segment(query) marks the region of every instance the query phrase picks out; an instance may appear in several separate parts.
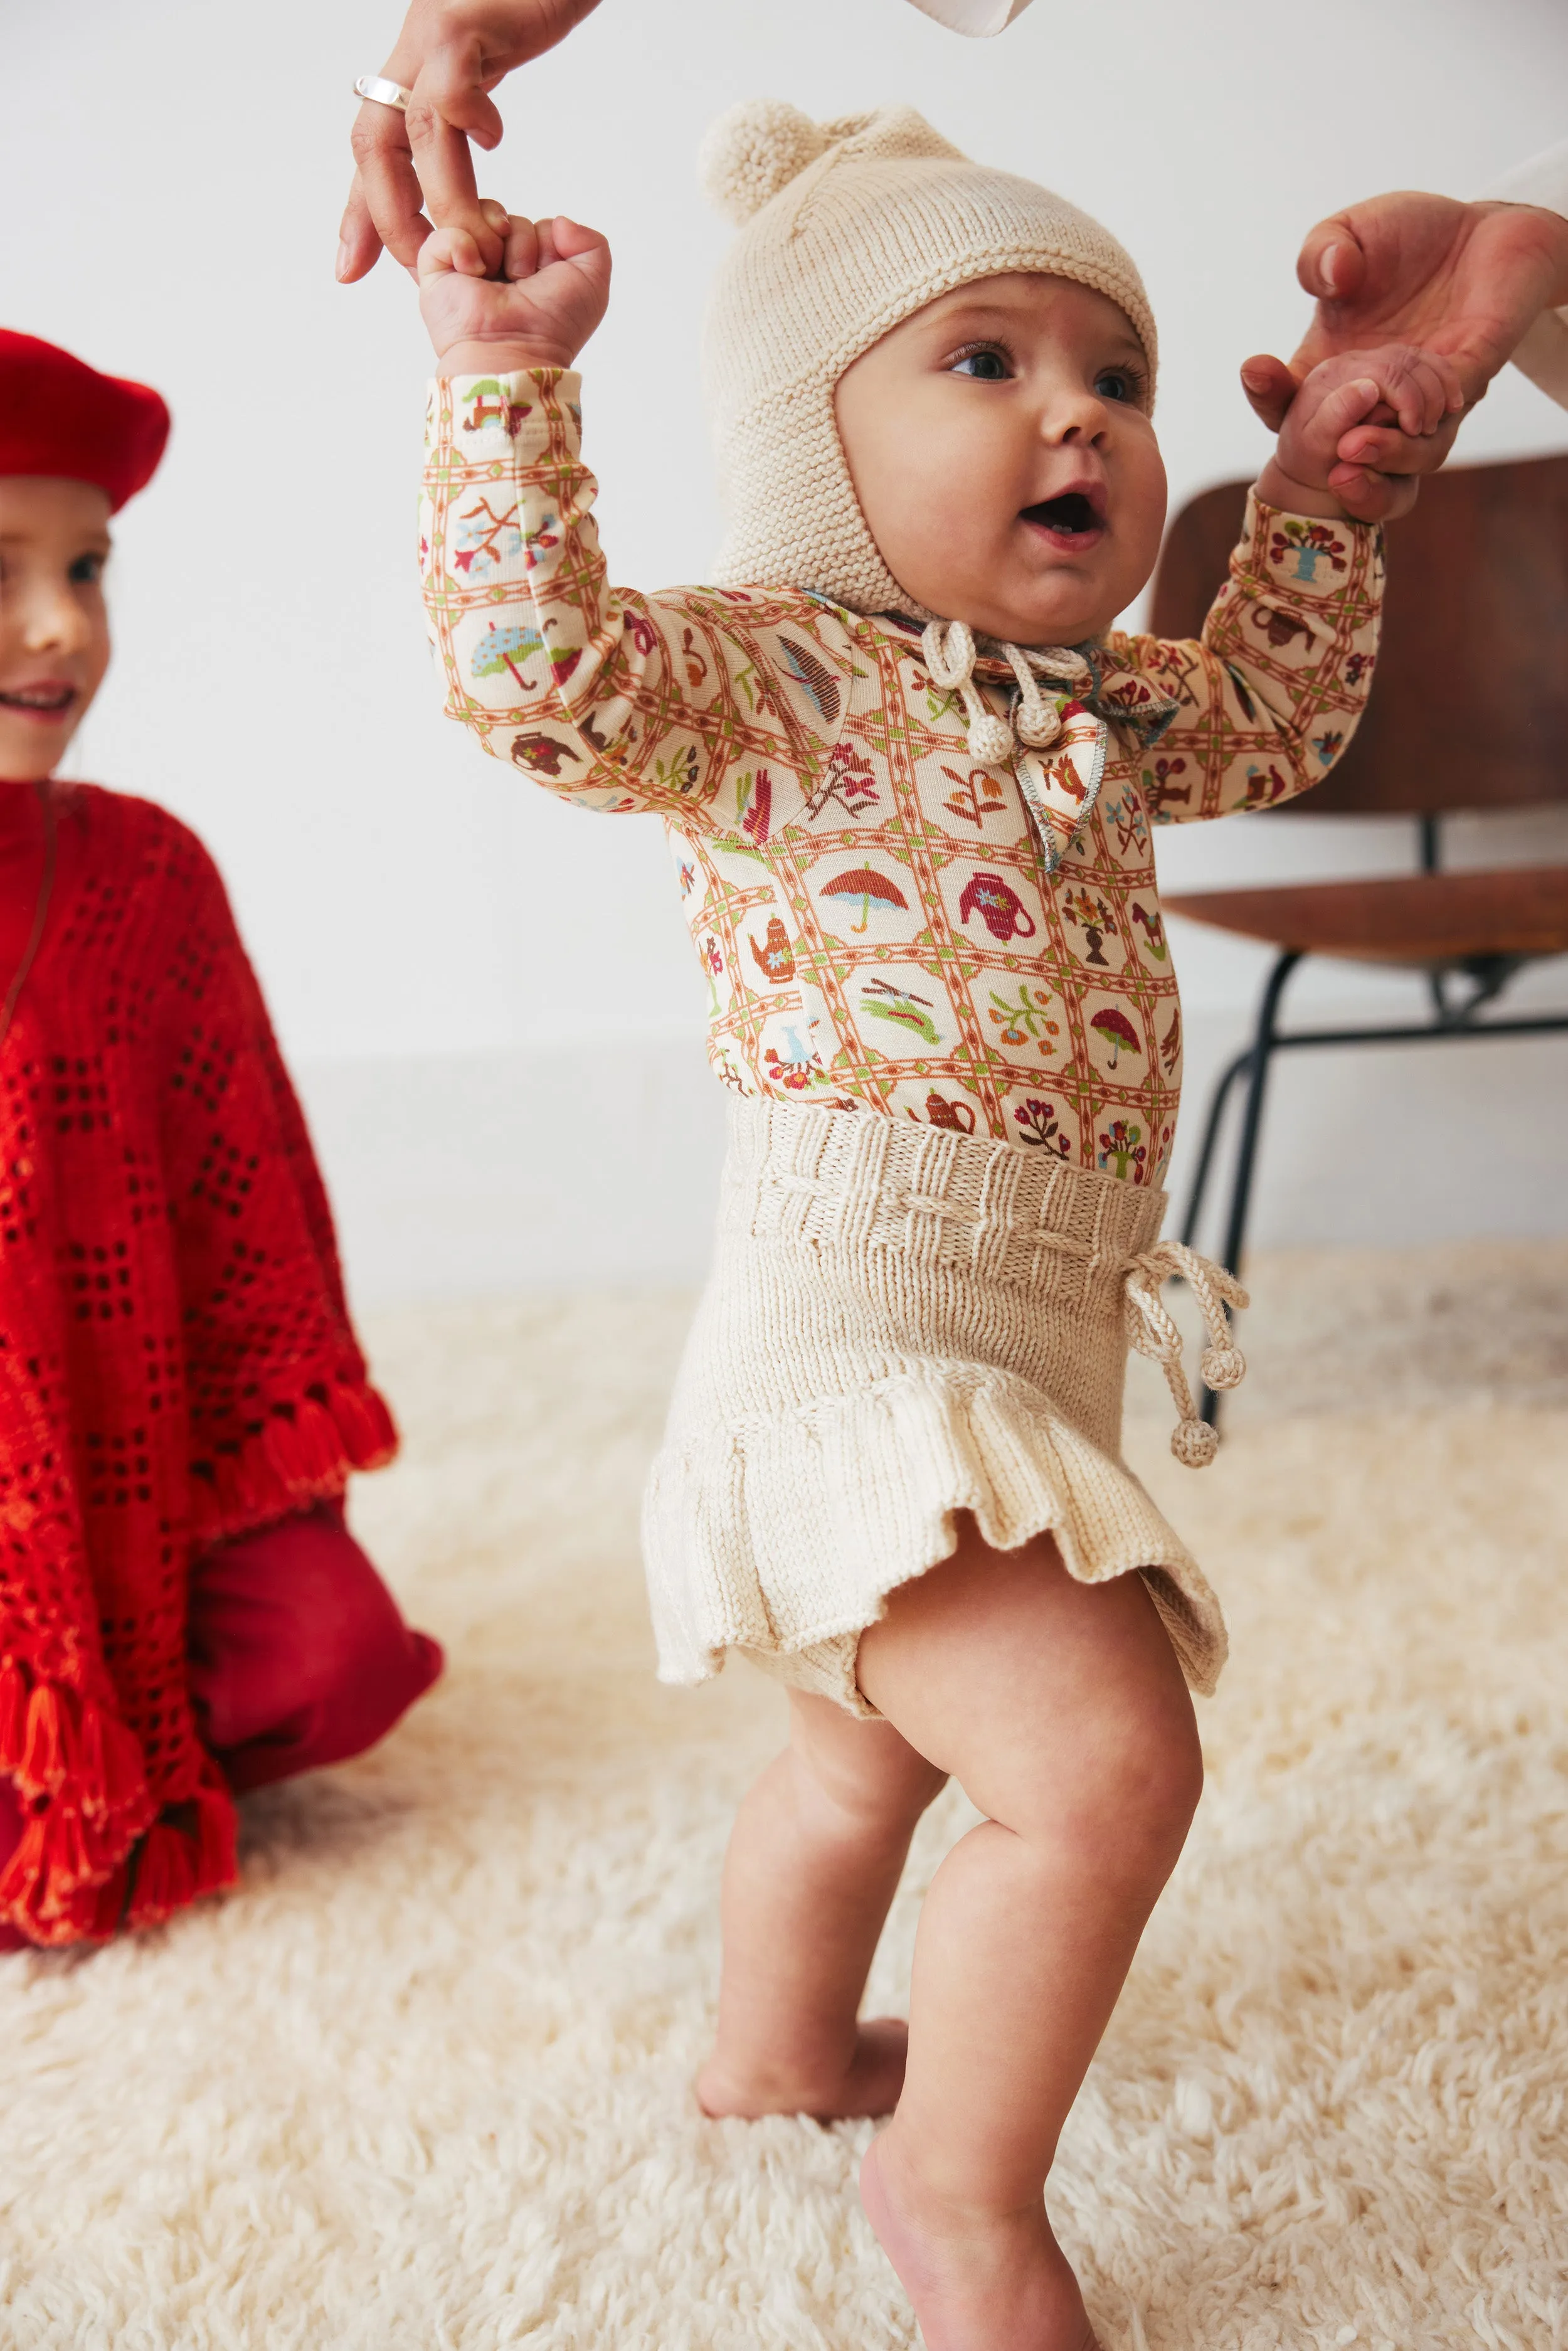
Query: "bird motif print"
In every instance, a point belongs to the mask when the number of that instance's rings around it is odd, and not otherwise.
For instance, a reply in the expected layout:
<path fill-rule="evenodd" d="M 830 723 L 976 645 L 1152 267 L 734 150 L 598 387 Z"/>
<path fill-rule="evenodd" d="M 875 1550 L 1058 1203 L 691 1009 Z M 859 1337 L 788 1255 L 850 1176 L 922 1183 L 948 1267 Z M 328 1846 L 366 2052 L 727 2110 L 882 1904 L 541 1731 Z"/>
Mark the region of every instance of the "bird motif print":
<path fill-rule="evenodd" d="M 964 707 L 931 684 L 917 624 L 896 615 L 861 615 L 790 587 L 679 588 L 651 595 L 610 585 L 592 513 L 594 485 L 581 460 L 576 376 L 539 370 L 438 383 L 432 392 L 420 534 L 427 623 L 447 685 L 447 709 L 486 749 L 579 810 L 655 813 L 664 820 L 709 997 L 709 1059 L 727 1084 L 764 1096 L 850 1106 L 950 1132 L 983 1134 L 1145 1186 L 1163 1184 L 1179 1097 L 1182 1027 L 1152 854 L 1153 827 L 1270 806 L 1317 782 L 1351 737 L 1372 683 L 1383 582 L 1381 536 L 1374 527 L 1284 516 L 1252 501 L 1228 576 L 1198 640 L 1112 632 L 1092 648 L 1093 685 L 1061 704 L 1058 739 L 988 766 L 972 756 Z M 1010 722 L 1018 691 L 1006 661 L 981 652 L 973 678 L 987 713 Z M 607 919 L 582 868 L 575 850 L 571 887 L 586 927 Z"/>

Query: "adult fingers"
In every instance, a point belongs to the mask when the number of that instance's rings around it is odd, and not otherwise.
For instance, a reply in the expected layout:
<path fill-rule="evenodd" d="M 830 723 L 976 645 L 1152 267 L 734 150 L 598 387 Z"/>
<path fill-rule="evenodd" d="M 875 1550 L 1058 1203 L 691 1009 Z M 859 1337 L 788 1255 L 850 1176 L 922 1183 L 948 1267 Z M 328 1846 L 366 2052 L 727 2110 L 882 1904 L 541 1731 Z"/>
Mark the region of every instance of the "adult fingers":
<path fill-rule="evenodd" d="M 404 116 L 397 109 L 364 100 L 350 133 L 357 171 L 340 235 L 358 266 L 339 269 L 344 279 L 363 275 L 377 257 L 368 244 L 372 235 L 406 266 L 413 267 L 430 225 L 422 210 L 420 185 L 413 168 Z"/>
<path fill-rule="evenodd" d="M 1269 429 L 1278 433 L 1299 388 L 1296 377 L 1283 361 L 1269 354 L 1258 354 L 1243 362 L 1240 371 L 1242 388 L 1251 408 Z"/>
<path fill-rule="evenodd" d="M 336 271 L 340 282 L 351 283 L 366 275 L 379 258 L 383 248 L 379 233 L 375 229 L 360 175 L 356 170 L 340 226 Z"/>
<path fill-rule="evenodd" d="M 446 42 L 431 51 L 422 63 L 414 89 L 421 103 L 431 107 L 444 121 L 488 152 L 501 141 L 504 127 L 500 112 L 486 90 L 486 52 L 482 39 L 471 35 Z"/>
<path fill-rule="evenodd" d="M 467 137 L 423 96 L 423 73 L 405 114 L 413 167 L 432 222 L 439 228 L 464 228 L 485 257 L 486 271 L 493 273 L 499 266 L 504 240 L 490 225 L 477 193 L 472 154 Z"/>

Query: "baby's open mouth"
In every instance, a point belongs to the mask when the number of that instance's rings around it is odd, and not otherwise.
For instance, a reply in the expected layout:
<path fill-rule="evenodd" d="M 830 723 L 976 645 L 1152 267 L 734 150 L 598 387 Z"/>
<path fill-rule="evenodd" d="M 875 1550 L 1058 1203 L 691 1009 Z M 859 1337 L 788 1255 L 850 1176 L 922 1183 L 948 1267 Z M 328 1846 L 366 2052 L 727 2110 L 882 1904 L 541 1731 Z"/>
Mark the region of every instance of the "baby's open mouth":
<path fill-rule="evenodd" d="M 1104 528 L 1103 522 L 1088 496 L 1079 491 L 1071 491 L 1050 499 L 1039 502 L 1022 510 L 1022 518 L 1061 538 L 1086 538 L 1099 535 Z"/>
<path fill-rule="evenodd" d="M 25 686 L 8 690 L 0 689 L 0 705 L 38 716 L 57 716 L 69 707 L 76 698 L 75 688 L 66 684 L 49 684 L 37 686 Z"/>

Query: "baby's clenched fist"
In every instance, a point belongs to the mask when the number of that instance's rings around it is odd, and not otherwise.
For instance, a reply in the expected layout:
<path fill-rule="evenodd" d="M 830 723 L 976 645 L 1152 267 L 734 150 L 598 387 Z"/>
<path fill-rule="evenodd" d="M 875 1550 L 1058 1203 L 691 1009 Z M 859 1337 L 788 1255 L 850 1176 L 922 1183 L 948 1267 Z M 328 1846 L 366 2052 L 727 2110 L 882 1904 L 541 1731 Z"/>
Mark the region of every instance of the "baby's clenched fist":
<path fill-rule="evenodd" d="M 1416 346 L 1394 344 L 1326 360 L 1312 371 L 1297 392 L 1281 426 L 1277 450 L 1259 478 L 1259 495 L 1273 507 L 1338 518 L 1352 511 L 1339 498 L 1331 479 L 1337 465 L 1344 472 L 1340 444 L 1358 427 L 1394 426 L 1414 442 L 1452 438 L 1452 422 L 1466 405 L 1457 373 L 1448 359 Z M 1387 513 L 1393 518 L 1414 504 L 1418 485 L 1412 476 L 1401 482 Z"/>
<path fill-rule="evenodd" d="M 491 374 L 528 367 L 570 367 L 603 318 L 608 301 L 612 260 L 604 236 L 562 215 L 536 222 L 509 214 L 497 203 L 483 207 L 489 225 L 505 241 L 497 276 L 488 276 L 476 240 L 465 229 L 435 230 L 423 241 L 417 261 L 421 309 L 443 375 Z"/>

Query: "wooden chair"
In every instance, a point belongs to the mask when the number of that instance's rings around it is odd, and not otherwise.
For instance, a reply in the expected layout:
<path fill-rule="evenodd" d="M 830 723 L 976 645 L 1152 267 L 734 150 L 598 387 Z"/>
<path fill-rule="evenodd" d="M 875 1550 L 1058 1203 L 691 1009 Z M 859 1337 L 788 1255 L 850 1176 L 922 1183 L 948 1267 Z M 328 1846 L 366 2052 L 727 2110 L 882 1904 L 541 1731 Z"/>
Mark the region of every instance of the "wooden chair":
<path fill-rule="evenodd" d="M 1568 1013 L 1481 1018 L 1527 961 L 1568 952 L 1568 865 L 1496 871 L 1444 871 L 1441 820 L 1450 813 L 1528 806 L 1568 799 L 1568 455 L 1446 471 L 1425 484 L 1412 514 L 1388 528 L 1388 590 L 1380 654 L 1369 706 L 1347 751 L 1322 785 L 1269 815 L 1297 822 L 1312 814 L 1408 814 L 1416 822 L 1416 869 L 1409 875 L 1178 894 L 1165 901 L 1169 911 L 1275 947 L 1250 1041 L 1221 1074 L 1210 1102 L 1182 1233 L 1190 1245 L 1199 1226 L 1227 1103 L 1239 1084 L 1244 1099 L 1220 1257 L 1233 1270 L 1241 1262 L 1270 1065 L 1280 1051 L 1544 1033 L 1568 1029 Z M 1425 1023 L 1284 1030 L 1277 1025 L 1287 981 L 1312 954 L 1425 972 L 1432 1010 Z M 1247 485 L 1228 482 L 1190 501 L 1170 528 L 1155 580 L 1151 626 L 1163 637 L 1197 635 L 1240 530 Z M 1218 1421 L 1218 1398 L 1205 1390 L 1204 1417 Z"/>

